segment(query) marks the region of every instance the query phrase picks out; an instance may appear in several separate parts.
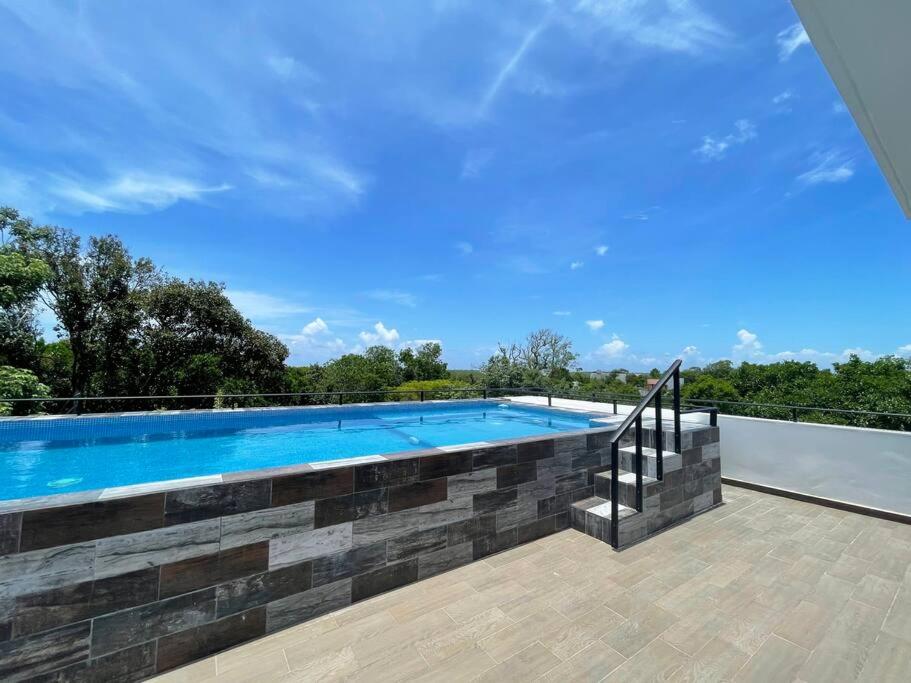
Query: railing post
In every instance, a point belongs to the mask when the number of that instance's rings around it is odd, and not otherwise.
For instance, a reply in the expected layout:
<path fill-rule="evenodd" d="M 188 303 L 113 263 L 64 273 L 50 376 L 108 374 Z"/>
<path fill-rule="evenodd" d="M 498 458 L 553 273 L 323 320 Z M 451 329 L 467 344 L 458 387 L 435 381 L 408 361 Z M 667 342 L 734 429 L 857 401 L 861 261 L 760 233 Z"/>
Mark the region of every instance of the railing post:
<path fill-rule="evenodd" d="M 425 398 L 425 392 L 424 390 L 420 390 L 420 401 L 423 402 L 424 402 Z"/>
<path fill-rule="evenodd" d="M 798 410 L 795 406 L 792 409 L 792 421 L 794 422 L 798 422 Z"/>
<path fill-rule="evenodd" d="M 642 459 L 643 455 L 642 448 L 642 418 L 640 413 L 636 420 L 635 426 L 636 430 L 635 443 L 636 452 L 635 457 L 636 498 L 636 510 L 642 512 L 643 508 Z"/>
<path fill-rule="evenodd" d="M 663 420 L 661 402 L 661 391 L 656 392 L 654 405 L 655 407 L 655 439 L 656 461 L 656 478 L 663 481 Z"/>
<path fill-rule="evenodd" d="M 488 388 L 485 387 L 483 391 L 483 397 L 484 399 L 488 399 Z"/>
<path fill-rule="evenodd" d="M 343 394 L 340 392 L 339 391 L 338 398 L 338 404 L 341 405 L 342 403 Z"/>
<path fill-rule="evenodd" d="M 675 453 L 682 453 L 681 414 L 680 383 L 680 378 L 679 367 L 674 371 L 673 380 L 673 391 L 674 413 L 674 426 L 675 432 L 674 437 Z"/>
<path fill-rule="evenodd" d="M 618 412 L 618 404 L 616 399 L 614 399 L 612 403 L 613 403 L 613 414 L 617 414 Z"/>
<path fill-rule="evenodd" d="M 551 407 L 552 405 L 552 395 L 549 391 L 547 395 L 548 402 L 548 406 Z"/>
<path fill-rule="evenodd" d="M 619 470 L 619 440 L 612 442 L 611 449 L 611 482 L 610 486 L 611 496 L 611 524 L 610 543 L 614 548 L 618 548 L 619 544 Z"/>

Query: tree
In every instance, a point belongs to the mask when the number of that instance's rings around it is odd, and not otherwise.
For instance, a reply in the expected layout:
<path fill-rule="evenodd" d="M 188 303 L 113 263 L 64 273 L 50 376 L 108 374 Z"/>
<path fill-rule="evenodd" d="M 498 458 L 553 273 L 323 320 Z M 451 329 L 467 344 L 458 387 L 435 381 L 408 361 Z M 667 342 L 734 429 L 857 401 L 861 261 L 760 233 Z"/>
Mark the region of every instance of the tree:
<path fill-rule="evenodd" d="M 410 348 L 403 349 L 399 354 L 399 361 L 402 367 L 402 375 L 404 381 L 445 379 L 448 375 L 447 364 L 441 360 L 442 348 L 438 342 L 428 342 L 421 345 L 416 352 Z"/>
<path fill-rule="evenodd" d="M 28 370 L 6 366 L 0 366 L 0 397 L 21 399 L 34 398 L 44 398 L 49 396 L 48 388 L 40 382 L 35 374 Z M 13 402 L 0 400 L 0 416 L 15 415 L 24 415 L 40 411 L 42 405 L 38 402 Z"/>
<path fill-rule="evenodd" d="M 710 375 L 702 375 L 694 381 L 685 383 L 681 390 L 681 397 L 691 399 L 699 399 L 711 401 L 740 401 L 741 397 L 734 385 L 729 381 Z"/>
<path fill-rule="evenodd" d="M 20 217 L 16 210 L 6 207 L 0 207 L 0 363 L 16 367 L 36 369 L 37 359 L 36 346 L 38 335 L 34 306 L 40 289 L 50 275 L 50 269 L 42 260 L 19 253 L 16 238 L 18 232 L 28 227 L 30 222 Z"/>
<path fill-rule="evenodd" d="M 550 374 L 554 371 L 569 369 L 578 356 L 572 351 L 572 342 L 567 338 L 546 327 L 528 334 L 524 347 L 520 347 L 521 356 L 527 370 Z"/>
<path fill-rule="evenodd" d="M 148 259 L 133 260 L 120 240 L 112 236 L 90 239 L 88 252 L 82 253 L 80 238 L 68 230 L 50 226 L 37 227 L 27 220 L 11 227 L 24 257 L 42 260 L 51 271 L 41 290 L 41 300 L 56 316 L 69 341 L 72 357 L 70 388 L 71 395 L 84 395 L 96 390 L 110 394 L 120 393 L 130 381 L 130 354 L 134 349 L 134 339 L 130 336 L 141 318 L 142 298 L 161 276 Z M 96 386 L 92 386 L 93 379 L 97 379 Z"/>

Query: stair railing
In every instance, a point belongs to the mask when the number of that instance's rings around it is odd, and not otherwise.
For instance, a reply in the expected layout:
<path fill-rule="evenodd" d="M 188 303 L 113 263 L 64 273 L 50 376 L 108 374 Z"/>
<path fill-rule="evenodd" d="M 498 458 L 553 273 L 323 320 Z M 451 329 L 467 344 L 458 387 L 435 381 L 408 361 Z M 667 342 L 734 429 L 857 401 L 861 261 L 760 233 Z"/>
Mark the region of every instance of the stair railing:
<path fill-rule="evenodd" d="M 663 457 L 664 437 L 661 399 L 664 388 L 672 381 L 674 422 L 674 446 L 677 453 L 681 452 L 680 368 L 683 360 L 677 358 L 614 432 L 610 438 L 611 454 L 611 545 L 615 548 L 619 547 L 619 452 L 620 442 L 631 427 L 635 425 L 635 447 L 634 468 L 636 485 L 635 492 L 635 506 L 638 513 L 643 511 L 643 497 L 642 468 L 643 464 L 642 425 L 642 416 L 650 403 L 654 402 L 655 422 L 656 479 L 663 480 Z"/>

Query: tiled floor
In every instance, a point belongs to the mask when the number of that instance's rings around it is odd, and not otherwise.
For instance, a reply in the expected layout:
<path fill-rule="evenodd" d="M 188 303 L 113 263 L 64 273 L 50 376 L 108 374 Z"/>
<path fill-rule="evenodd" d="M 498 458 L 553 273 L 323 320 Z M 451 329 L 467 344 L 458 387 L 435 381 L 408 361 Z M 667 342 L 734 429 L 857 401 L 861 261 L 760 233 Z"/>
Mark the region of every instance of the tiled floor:
<path fill-rule="evenodd" d="M 725 505 L 619 553 L 586 535 L 568 530 L 220 654 L 160 678 L 169 681 L 302 681 L 345 680 L 384 681 L 526 681 L 530 680 L 685 681 L 911 681 L 911 527 L 730 487 L 724 488 Z"/>

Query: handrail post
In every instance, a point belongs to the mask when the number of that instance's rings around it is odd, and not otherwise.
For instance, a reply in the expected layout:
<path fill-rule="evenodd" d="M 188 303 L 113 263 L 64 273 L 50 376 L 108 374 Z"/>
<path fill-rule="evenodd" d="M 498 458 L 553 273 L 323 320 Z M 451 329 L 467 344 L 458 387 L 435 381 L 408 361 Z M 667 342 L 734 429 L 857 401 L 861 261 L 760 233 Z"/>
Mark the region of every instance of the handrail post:
<path fill-rule="evenodd" d="M 425 398 L 425 392 L 424 390 L 420 390 L 420 401 L 423 402 L 424 402 Z"/>
<path fill-rule="evenodd" d="M 547 395 L 548 402 L 548 406 L 551 407 L 552 405 L 552 395 L 549 391 Z"/>
<path fill-rule="evenodd" d="M 674 435 L 675 453 L 682 453 L 681 414 L 680 381 L 679 367 L 674 371 L 673 380 L 673 391 L 674 413 L 674 425 L 675 433 Z"/>
<path fill-rule="evenodd" d="M 483 397 L 484 399 L 488 399 L 488 389 L 486 386 L 483 391 Z"/>
<path fill-rule="evenodd" d="M 618 412 L 618 404 L 616 399 L 614 399 L 612 403 L 613 403 L 613 414 L 617 414 Z"/>
<path fill-rule="evenodd" d="M 798 422 L 798 410 L 795 406 L 792 409 L 792 421 L 794 422 Z"/>
<path fill-rule="evenodd" d="M 636 509 L 639 513 L 643 511 L 643 503 L 642 460 L 643 456 L 642 445 L 642 418 L 640 413 L 636 420 L 635 449 L 636 447 L 635 462 L 636 494 Z"/>
<path fill-rule="evenodd" d="M 619 441 L 613 441 L 611 448 L 611 482 L 610 486 L 611 496 L 611 533 L 610 543 L 615 548 L 619 547 L 619 459 Z"/>
<path fill-rule="evenodd" d="M 654 401 L 655 417 L 655 439 L 656 461 L 656 478 L 663 481 L 663 420 L 661 402 L 661 390 L 656 393 Z"/>

